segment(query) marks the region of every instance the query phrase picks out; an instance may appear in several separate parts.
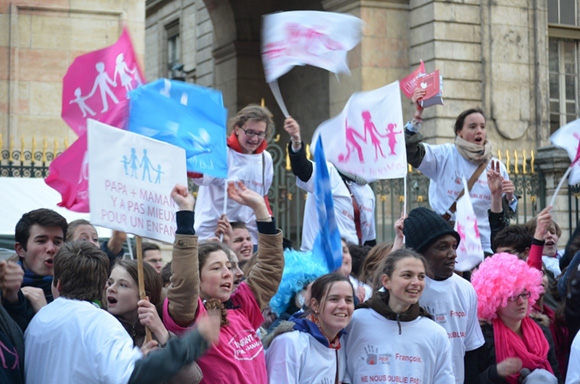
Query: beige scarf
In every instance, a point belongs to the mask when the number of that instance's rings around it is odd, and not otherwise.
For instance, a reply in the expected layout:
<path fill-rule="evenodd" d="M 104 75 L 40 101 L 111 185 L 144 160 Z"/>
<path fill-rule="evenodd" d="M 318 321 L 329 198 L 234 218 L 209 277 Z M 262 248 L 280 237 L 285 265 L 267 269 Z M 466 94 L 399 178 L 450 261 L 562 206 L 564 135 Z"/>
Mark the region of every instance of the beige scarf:
<path fill-rule="evenodd" d="M 463 158 L 469 161 L 478 165 L 485 161 L 486 163 L 489 162 L 492 156 L 491 149 L 492 151 L 492 146 L 490 142 L 486 140 L 483 146 L 477 144 L 471 143 L 463 139 L 459 136 L 456 136 L 455 143 L 456 148 Z"/>

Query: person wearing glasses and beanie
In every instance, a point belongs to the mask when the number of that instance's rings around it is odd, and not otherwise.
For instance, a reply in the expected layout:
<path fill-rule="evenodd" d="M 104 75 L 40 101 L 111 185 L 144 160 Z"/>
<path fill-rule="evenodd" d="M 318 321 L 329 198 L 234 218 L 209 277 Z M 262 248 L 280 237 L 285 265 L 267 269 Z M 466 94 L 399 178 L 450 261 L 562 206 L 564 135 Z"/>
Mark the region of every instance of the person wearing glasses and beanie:
<path fill-rule="evenodd" d="M 426 283 L 424 291 L 419 300 L 419 305 L 428 311 L 437 323 L 443 327 L 447 332 L 451 346 L 452 363 L 456 384 L 477 383 L 478 376 L 477 367 L 477 350 L 485 343 L 477 317 L 477 296 L 474 289 L 468 281 L 454 273 L 456 261 L 456 249 L 460 241 L 460 236 L 446 221 L 433 211 L 423 206 L 412 210 L 404 221 L 403 231 L 407 248 L 411 248 L 426 258 L 432 274 L 425 278 Z"/>
<path fill-rule="evenodd" d="M 478 317 L 487 323 L 482 326 L 486 344 L 479 350 L 479 383 L 535 383 L 550 384 L 563 383 L 559 370 L 551 334 L 548 328 L 539 325 L 528 316 L 534 304 L 542 292 L 542 272 L 527 265 L 525 261 L 519 260 L 517 256 L 506 253 L 500 253 L 485 259 L 473 273 L 471 281 L 478 295 Z"/>
<path fill-rule="evenodd" d="M 194 183 L 200 186 L 197 198 L 195 227 L 195 231 L 201 241 L 216 235 L 218 220 L 223 219 L 224 185 L 227 181 L 242 181 L 246 188 L 253 190 L 265 198 L 269 210 L 267 194 L 273 180 L 273 162 L 270 153 L 266 151 L 267 143 L 266 137 L 271 134 L 274 128 L 271 112 L 265 107 L 252 104 L 240 110 L 228 123 L 228 127 L 232 132 L 227 141 L 227 156 L 228 174 L 227 179 L 213 177 L 208 175 L 194 174 L 193 179 Z M 228 200 L 225 214 L 229 222 L 241 222 L 246 225 L 252 238 L 253 245 L 257 245 L 257 233 L 256 218 L 253 211 L 249 207 L 238 204 L 234 201 Z"/>

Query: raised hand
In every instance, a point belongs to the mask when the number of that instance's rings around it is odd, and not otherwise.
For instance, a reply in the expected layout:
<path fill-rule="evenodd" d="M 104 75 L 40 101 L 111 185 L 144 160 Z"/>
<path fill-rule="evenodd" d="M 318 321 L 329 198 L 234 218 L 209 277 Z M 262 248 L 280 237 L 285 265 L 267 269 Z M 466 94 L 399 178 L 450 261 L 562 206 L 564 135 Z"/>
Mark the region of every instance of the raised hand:
<path fill-rule="evenodd" d="M 188 210 L 192 211 L 195 203 L 195 199 L 194 199 L 192 194 L 190 194 L 186 186 L 180 184 L 176 184 L 173 188 L 171 192 L 171 197 L 179 207 L 180 210 Z"/>
<path fill-rule="evenodd" d="M 20 265 L 14 262 L 4 260 L 0 260 L 0 288 L 2 291 L 3 297 L 7 302 L 12 303 L 18 302 L 18 292 L 23 282 L 24 272 Z"/>
<path fill-rule="evenodd" d="M 25 298 L 29 300 L 35 313 L 36 313 L 43 307 L 47 305 L 46 296 L 45 298 L 44 289 L 30 286 L 20 288 Z"/>
<path fill-rule="evenodd" d="M 541 211 L 536 217 L 536 229 L 534 234 L 534 238 L 538 240 L 545 240 L 546 235 L 549 229 L 552 224 L 552 218 L 550 212 L 552 207 L 548 206 Z"/>
<path fill-rule="evenodd" d="M 420 118 L 420 114 L 422 113 L 423 108 L 420 106 L 419 101 L 421 99 L 426 95 L 426 89 L 422 89 L 419 85 L 414 91 L 413 95 L 411 99 L 414 104 L 416 105 L 417 111 L 418 112 L 420 112 L 419 116 L 415 116 Z M 414 114 L 417 115 L 417 114 L 418 113 Z"/>
<path fill-rule="evenodd" d="M 300 142 L 301 138 L 300 133 L 300 127 L 298 123 L 291 117 L 290 116 L 285 119 L 284 124 L 284 128 L 286 131 L 291 137 L 294 142 Z"/>
<path fill-rule="evenodd" d="M 500 170 L 500 166 L 499 161 L 492 160 L 491 164 L 491 168 L 487 172 L 487 178 L 488 186 L 492 194 L 492 195 L 501 196 L 503 192 L 503 185 L 505 180 L 501 175 Z M 513 182 L 512 185 L 513 188 Z"/>
<path fill-rule="evenodd" d="M 264 203 L 264 199 L 261 195 L 254 191 L 250 189 L 246 188 L 242 181 L 233 182 L 229 181 L 227 190 L 228 192 L 228 197 L 232 200 L 240 204 L 253 208 L 266 203 Z"/>
<path fill-rule="evenodd" d="M 403 247 L 404 241 L 404 236 L 403 231 L 404 225 L 404 221 L 407 217 L 402 211 L 401 213 L 401 217 L 396 221 L 394 225 L 395 233 L 395 238 L 393 246 L 391 252 L 393 252 Z"/>
<path fill-rule="evenodd" d="M 219 241 L 220 236 L 224 235 L 223 236 L 222 240 L 225 244 L 229 244 L 231 239 L 233 238 L 233 230 L 231 225 L 227 217 L 227 215 L 223 214 L 219 218 L 217 228 L 215 232 L 215 234 Z"/>

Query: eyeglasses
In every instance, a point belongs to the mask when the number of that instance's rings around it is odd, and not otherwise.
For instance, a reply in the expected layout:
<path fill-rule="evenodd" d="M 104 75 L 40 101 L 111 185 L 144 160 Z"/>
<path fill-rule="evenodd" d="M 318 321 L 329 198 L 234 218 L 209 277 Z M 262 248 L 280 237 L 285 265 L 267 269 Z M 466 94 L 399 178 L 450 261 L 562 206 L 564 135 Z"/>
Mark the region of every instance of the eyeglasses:
<path fill-rule="evenodd" d="M 261 139 L 264 139 L 266 135 L 266 132 L 257 132 L 250 130 L 246 130 L 243 128 L 238 126 L 238 128 L 242 130 L 248 137 L 252 137 L 256 136 Z"/>
<path fill-rule="evenodd" d="M 525 292 L 518 295 L 514 295 L 508 298 L 508 301 L 514 302 L 521 298 L 525 300 L 530 298 L 531 296 L 531 292 Z"/>

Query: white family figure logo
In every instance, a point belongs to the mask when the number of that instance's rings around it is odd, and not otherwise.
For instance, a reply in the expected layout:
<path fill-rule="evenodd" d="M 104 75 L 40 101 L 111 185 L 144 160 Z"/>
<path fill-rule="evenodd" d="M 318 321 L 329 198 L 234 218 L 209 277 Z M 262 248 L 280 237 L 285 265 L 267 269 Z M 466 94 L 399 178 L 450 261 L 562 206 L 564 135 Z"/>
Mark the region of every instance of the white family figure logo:
<path fill-rule="evenodd" d="M 116 59 L 116 65 L 112 80 L 108 74 L 104 62 L 96 62 L 95 67 L 97 74 L 94 81 L 92 89 L 88 95 L 83 96 L 81 88 L 77 87 L 74 92 L 75 98 L 69 101 L 69 104 L 76 103 L 82 113 L 83 117 L 87 117 L 87 113 L 94 117 L 97 114 L 88 106 L 86 101 L 92 99 L 98 88 L 101 97 L 102 107 L 101 114 L 105 113 L 109 110 L 108 97 L 116 104 L 120 102 L 110 87 L 118 87 L 117 77 L 119 79 L 120 85 L 124 87 L 126 93 L 134 89 L 134 82 L 136 87 L 143 85 L 137 68 L 129 69 L 124 60 L 123 53 L 119 53 Z"/>

